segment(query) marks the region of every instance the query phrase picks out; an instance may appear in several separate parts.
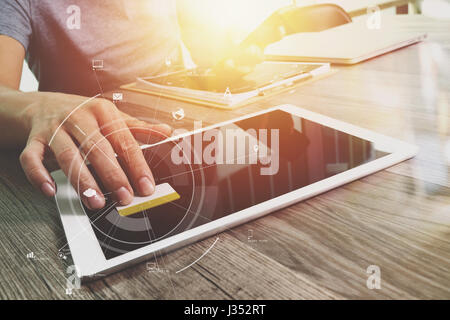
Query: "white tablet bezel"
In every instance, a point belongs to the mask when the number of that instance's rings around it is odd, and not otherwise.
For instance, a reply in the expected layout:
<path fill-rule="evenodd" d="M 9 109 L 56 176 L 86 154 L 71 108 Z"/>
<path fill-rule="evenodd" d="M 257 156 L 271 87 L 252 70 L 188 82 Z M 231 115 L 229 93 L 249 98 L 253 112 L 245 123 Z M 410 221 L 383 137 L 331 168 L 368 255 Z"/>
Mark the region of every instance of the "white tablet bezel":
<path fill-rule="evenodd" d="M 162 141 L 157 144 L 175 140 L 181 137 L 189 135 L 276 110 L 282 110 L 306 119 L 372 142 L 376 149 L 391 154 L 367 163 L 264 202 L 186 231 L 108 260 L 105 257 L 88 218 L 83 211 L 77 194 L 60 169 L 52 173 L 58 187 L 57 195 L 55 196 L 70 251 L 80 279 L 84 281 L 116 271 L 126 266 L 148 259 L 161 250 L 167 252 L 223 231 L 227 229 L 260 217 L 274 211 L 314 196 L 378 171 L 410 158 L 417 154 L 418 148 L 410 144 L 337 120 L 291 105 L 283 105 L 264 110 L 173 137 Z"/>

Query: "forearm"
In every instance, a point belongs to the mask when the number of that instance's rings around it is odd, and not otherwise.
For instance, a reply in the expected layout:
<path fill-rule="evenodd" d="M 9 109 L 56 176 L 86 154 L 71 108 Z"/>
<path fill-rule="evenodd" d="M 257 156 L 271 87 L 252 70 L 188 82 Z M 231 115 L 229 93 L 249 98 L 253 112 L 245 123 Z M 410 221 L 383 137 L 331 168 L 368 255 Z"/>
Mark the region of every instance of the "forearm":
<path fill-rule="evenodd" d="M 0 85 L 0 126 L 1 130 L 0 139 L 0 148 L 23 148 L 25 145 L 30 132 L 30 112 L 28 112 L 31 107 L 42 99 L 42 93 L 36 92 L 27 93 L 5 87 L 5 86 Z"/>

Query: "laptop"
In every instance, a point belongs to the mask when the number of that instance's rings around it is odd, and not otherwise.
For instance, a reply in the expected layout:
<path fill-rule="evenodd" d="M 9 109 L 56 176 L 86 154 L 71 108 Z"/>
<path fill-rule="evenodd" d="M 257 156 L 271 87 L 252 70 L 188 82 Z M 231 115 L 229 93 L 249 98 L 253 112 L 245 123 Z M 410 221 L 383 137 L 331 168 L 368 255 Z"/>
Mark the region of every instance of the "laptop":
<path fill-rule="evenodd" d="M 335 64 L 355 64 L 375 57 L 419 42 L 426 39 L 427 33 L 408 30 L 402 24 L 403 19 L 382 18 L 379 29 L 370 29 L 366 19 L 362 19 L 319 32 L 301 33 L 290 35 L 277 42 L 270 45 L 265 49 L 265 53 L 267 60 L 281 61 L 324 62 L 329 62 Z"/>

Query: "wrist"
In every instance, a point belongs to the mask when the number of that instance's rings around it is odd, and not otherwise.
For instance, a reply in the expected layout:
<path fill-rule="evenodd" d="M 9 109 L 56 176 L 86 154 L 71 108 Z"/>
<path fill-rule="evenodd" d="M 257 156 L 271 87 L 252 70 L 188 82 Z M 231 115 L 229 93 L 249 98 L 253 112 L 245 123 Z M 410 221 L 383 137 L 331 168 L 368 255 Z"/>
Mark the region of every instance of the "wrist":
<path fill-rule="evenodd" d="M 38 97 L 33 93 L 30 94 L 6 88 L 0 86 L 0 126 L 3 130 L 3 134 L 0 139 L 0 147 L 18 147 L 24 145 L 27 140 L 32 127 L 33 109 L 38 109 L 33 106 L 37 103 Z"/>
<path fill-rule="evenodd" d="M 17 120 L 19 124 L 22 128 L 28 132 L 31 131 L 33 120 L 36 116 L 38 111 L 42 108 L 43 101 L 45 98 L 45 93 L 41 92 L 22 92 L 23 98 L 26 102 L 26 107 L 21 110 L 17 115 L 18 119 Z"/>

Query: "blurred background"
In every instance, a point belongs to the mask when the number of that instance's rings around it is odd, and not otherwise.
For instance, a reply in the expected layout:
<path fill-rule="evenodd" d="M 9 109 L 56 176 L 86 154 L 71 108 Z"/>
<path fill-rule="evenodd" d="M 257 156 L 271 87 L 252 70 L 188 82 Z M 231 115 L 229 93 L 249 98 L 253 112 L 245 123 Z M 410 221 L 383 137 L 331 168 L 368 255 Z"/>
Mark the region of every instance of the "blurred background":
<path fill-rule="evenodd" d="M 190 51 L 195 63 L 202 65 L 210 65 L 215 63 L 225 49 L 242 41 L 248 34 L 277 9 L 289 5 L 305 6 L 322 3 L 334 3 L 341 6 L 347 11 L 357 7 L 366 7 L 377 5 L 382 9 L 382 15 L 409 14 L 420 14 L 438 19 L 450 19 L 450 0 L 414 0 L 410 1 L 376 0 L 282 0 L 177 0 L 177 6 L 179 22 L 181 27 L 183 40 Z M 29 69 L 26 63 L 24 63 L 20 91 L 36 91 L 38 87 L 37 80 Z M 364 14 L 352 17 L 355 20 L 364 18 Z M 394 5 L 401 3 L 401 7 Z"/>

